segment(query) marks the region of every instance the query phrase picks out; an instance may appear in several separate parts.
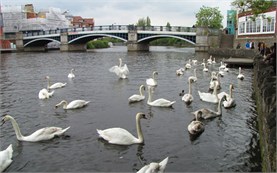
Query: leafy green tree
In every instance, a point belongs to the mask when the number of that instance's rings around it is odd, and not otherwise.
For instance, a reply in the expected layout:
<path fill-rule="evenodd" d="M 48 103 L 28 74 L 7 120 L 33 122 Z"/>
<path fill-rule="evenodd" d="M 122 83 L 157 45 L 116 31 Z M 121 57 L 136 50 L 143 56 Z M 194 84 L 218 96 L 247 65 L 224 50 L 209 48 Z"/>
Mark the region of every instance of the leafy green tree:
<path fill-rule="evenodd" d="M 146 20 L 145 18 L 140 18 L 137 23 L 136 25 L 140 27 L 145 27 L 143 26 L 150 27 L 151 25 L 151 21 L 149 17 L 147 16 Z"/>
<path fill-rule="evenodd" d="M 214 8 L 210 7 L 202 6 L 199 11 L 196 15 L 197 20 L 196 22 L 196 26 L 203 27 L 207 27 L 219 29 L 222 28 L 222 24 L 223 16 L 219 10 L 219 8 L 217 7 Z"/>
<path fill-rule="evenodd" d="M 255 18 L 262 14 L 269 8 L 273 5 L 273 0 L 235 0 L 230 4 L 233 6 L 237 8 L 241 11 L 252 11 L 253 17 L 254 18 Z"/>

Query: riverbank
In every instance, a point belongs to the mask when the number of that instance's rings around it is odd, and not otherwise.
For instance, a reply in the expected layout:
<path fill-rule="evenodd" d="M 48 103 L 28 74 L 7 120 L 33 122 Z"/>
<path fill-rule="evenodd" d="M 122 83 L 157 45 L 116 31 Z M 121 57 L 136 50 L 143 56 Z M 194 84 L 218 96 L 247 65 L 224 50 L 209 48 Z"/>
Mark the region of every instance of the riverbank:
<path fill-rule="evenodd" d="M 264 64 L 260 55 L 259 56 L 255 56 L 254 61 L 254 77 L 253 84 L 257 109 L 259 129 L 262 160 L 262 166 L 263 172 L 276 172 L 276 75 L 274 72 L 273 66 L 271 66 Z"/>

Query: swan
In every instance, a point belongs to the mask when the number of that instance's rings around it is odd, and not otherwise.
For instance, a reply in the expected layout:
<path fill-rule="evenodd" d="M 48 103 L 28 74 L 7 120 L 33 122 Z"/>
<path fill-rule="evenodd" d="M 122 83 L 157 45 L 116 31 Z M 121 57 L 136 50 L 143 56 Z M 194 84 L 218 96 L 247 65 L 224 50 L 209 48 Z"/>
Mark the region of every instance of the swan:
<path fill-rule="evenodd" d="M 44 88 L 40 90 L 38 95 L 39 99 L 47 99 L 53 96 L 54 92 L 55 91 L 49 92 L 48 91 L 48 90 Z"/>
<path fill-rule="evenodd" d="M 152 87 L 148 87 L 148 99 L 147 104 L 151 106 L 164 107 L 172 107 L 172 105 L 177 101 L 170 101 L 163 98 L 157 99 L 153 101 L 152 100 L 152 93 L 151 95 L 152 91 Z"/>
<path fill-rule="evenodd" d="M 223 69 L 225 72 L 229 72 L 229 68 L 227 68 L 227 64 L 225 62 L 225 68 Z"/>
<path fill-rule="evenodd" d="M 232 91 L 234 88 L 233 84 L 230 84 L 229 89 L 229 94 L 225 93 L 227 92 L 222 92 L 218 94 L 218 97 L 219 99 L 225 95 L 226 95 L 226 101 L 223 101 L 223 104 L 224 108 L 230 108 L 236 106 L 235 100 L 234 99 L 232 95 Z"/>
<path fill-rule="evenodd" d="M 74 109 L 81 108 L 87 105 L 90 101 L 80 100 L 74 100 L 69 103 L 65 100 L 62 100 L 61 102 L 54 106 L 57 108 L 62 105 L 63 105 L 63 109 Z"/>
<path fill-rule="evenodd" d="M 204 101 L 214 103 L 218 103 L 217 88 L 216 90 L 217 86 L 217 84 L 214 80 L 215 84 L 216 87 L 214 87 L 212 95 L 211 93 L 206 93 L 198 91 L 198 93 L 200 97 L 201 100 Z"/>
<path fill-rule="evenodd" d="M 239 73 L 237 77 L 239 79 L 243 80 L 244 78 L 244 76 L 241 72 L 241 67 L 239 67 Z"/>
<path fill-rule="evenodd" d="M 182 97 L 182 99 L 185 103 L 189 105 L 190 104 L 192 103 L 193 99 L 193 97 L 191 93 L 192 85 L 191 86 L 192 80 L 193 79 L 188 79 L 189 83 L 189 92 Z"/>
<path fill-rule="evenodd" d="M 71 69 L 71 71 L 68 75 L 68 78 L 75 78 L 75 74 L 72 72 L 76 69 Z"/>
<path fill-rule="evenodd" d="M 210 65 L 212 64 L 212 54 L 209 58 L 208 60 L 207 58 L 207 64 Z"/>
<path fill-rule="evenodd" d="M 179 68 L 181 69 L 176 70 L 176 75 L 178 75 L 179 76 L 184 74 L 184 68 Z"/>
<path fill-rule="evenodd" d="M 215 64 L 216 62 L 214 57 L 212 63 Z"/>
<path fill-rule="evenodd" d="M 10 120 L 15 131 L 17 139 L 20 141 L 35 142 L 47 140 L 49 140 L 55 137 L 56 136 L 60 136 L 64 134 L 70 127 L 63 129 L 59 127 L 48 127 L 42 128 L 36 131 L 30 135 L 28 136 L 24 136 L 22 135 L 19 127 L 16 121 L 13 117 L 9 115 L 5 115 L 2 119 L 2 123 L 3 125 L 6 121 Z"/>
<path fill-rule="evenodd" d="M 222 61 L 220 62 L 221 64 L 219 68 L 221 69 L 225 69 L 226 68 L 225 63 L 224 65 Z"/>
<path fill-rule="evenodd" d="M 189 79 L 190 80 L 192 80 L 192 82 L 196 82 L 197 80 L 196 73 L 196 69 L 194 69 L 194 76 L 190 76 Z"/>
<path fill-rule="evenodd" d="M 204 72 L 208 72 L 209 71 L 208 68 L 206 68 L 205 62 L 203 65 L 203 70 Z"/>
<path fill-rule="evenodd" d="M 152 74 L 152 78 L 150 78 L 146 79 L 146 84 L 149 86 L 157 86 L 157 82 L 155 78 L 156 75 L 158 75 L 158 72 L 156 71 L 155 70 Z"/>
<path fill-rule="evenodd" d="M 223 72 L 221 68 L 220 67 L 218 72 L 222 78 L 224 75 L 224 70 Z"/>
<path fill-rule="evenodd" d="M 193 65 L 196 65 L 197 64 L 197 60 L 193 59 L 192 61 Z"/>
<path fill-rule="evenodd" d="M 190 69 L 191 67 L 191 59 L 189 59 L 189 62 L 185 65 L 185 69 Z"/>
<path fill-rule="evenodd" d="M 128 77 L 129 72 L 128 68 L 126 64 L 125 63 L 123 67 L 122 64 L 122 60 L 123 59 L 119 58 L 119 66 L 116 65 L 110 68 L 109 71 L 116 74 L 118 77 L 124 79 Z"/>
<path fill-rule="evenodd" d="M 12 158 L 13 151 L 12 144 L 10 144 L 5 150 L 1 151 L 0 152 L 0 172 L 3 172 L 12 162 L 13 161 Z"/>
<path fill-rule="evenodd" d="M 202 112 L 200 111 L 195 115 L 196 119 L 195 117 L 196 120 L 191 121 L 191 122 L 188 126 L 188 132 L 193 135 L 196 135 L 202 133 L 205 129 L 205 128 L 204 124 L 200 121 L 199 120 L 202 115 Z"/>
<path fill-rule="evenodd" d="M 163 173 L 168 162 L 168 157 L 165 158 L 165 159 L 158 163 L 154 162 L 149 163 L 151 164 L 146 165 L 140 169 L 137 173 Z"/>
<path fill-rule="evenodd" d="M 205 64 L 205 59 L 203 57 L 203 62 L 200 64 L 204 66 Z"/>
<path fill-rule="evenodd" d="M 139 93 L 141 94 L 137 95 L 139 94 L 135 94 L 131 96 L 128 98 L 129 102 L 129 103 L 141 101 L 145 99 L 145 97 L 142 92 L 142 90 L 145 90 L 145 86 L 143 85 L 141 85 L 139 89 Z"/>
<path fill-rule="evenodd" d="M 226 100 L 226 95 L 225 95 L 219 100 L 218 105 L 217 112 L 214 111 L 210 109 L 204 108 L 198 110 L 191 113 L 195 115 L 196 118 L 198 115 L 199 114 L 201 118 L 206 119 L 215 118 L 213 117 L 221 116 L 222 114 L 222 107 L 221 107 L 223 99 L 224 100 Z M 201 112 L 200 114 L 198 113 Z"/>
<path fill-rule="evenodd" d="M 210 83 L 209 89 L 212 90 L 215 88 L 216 85 L 216 89 L 221 89 L 220 77 L 218 76 L 221 74 L 217 73 L 217 74 L 214 79 L 212 76 Z"/>
<path fill-rule="evenodd" d="M 52 85 L 50 85 L 50 77 L 48 76 L 44 77 L 46 78 L 48 82 L 47 89 L 54 89 L 61 88 L 65 86 L 66 86 L 67 83 L 63 83 L 59 82 L 55 83 Z"/>
<path fill-rule="evenodd" d="M 211 80 L 217 80 L 218 79 L 217 75 L 215 71 L 212 71 L 211 74 Z"/>
<path fill-rule="evenodd" d="M 138 138 L 137 138 L 131 134 L 131 133 L 126 130 L 122 128 L 117 127 L 115 128 L 110 128 L 103 130 L 96 129 L 100 137 L 112 144 L 125 145 L 139 144 L 144 142 L 144 139 L 141 127 L 140 120 L 141 119 L 147 119 L 144 113 L 140 113 L 140 112 L 136 114 L 136 126 Z"/>

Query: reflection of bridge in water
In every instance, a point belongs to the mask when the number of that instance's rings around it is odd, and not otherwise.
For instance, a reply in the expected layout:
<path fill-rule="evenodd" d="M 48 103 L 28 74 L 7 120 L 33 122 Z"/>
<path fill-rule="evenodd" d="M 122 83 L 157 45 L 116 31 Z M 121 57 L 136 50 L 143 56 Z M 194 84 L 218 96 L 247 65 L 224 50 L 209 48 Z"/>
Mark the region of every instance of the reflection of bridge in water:
<path fill-rule="evenodd" d="M 188 27 L 179 27 L 171 26 L 173 27 L 160 26 L 142 27 L 138 27 L 131 25 L 108 25 L 104 26 L 98 26 L 87 28 L 72 28 L 62 29 L 43 31 L 32 31 L 18 32 L 17 35 L 16 42 L 17 50 L 22 51 L 45 51 L 47 44 L 51 42 L 55 42 L 60 45 L 60 51 L 85 51 L 87 42 L 97 38 L 108 37 L 116 38 L 126 43 L 129 51 L 149 51 L 149 42 L 160 38 L 164 38 L 168 37 L 183 40 L 192 44 L 196 44 L 196 28 Z"/>

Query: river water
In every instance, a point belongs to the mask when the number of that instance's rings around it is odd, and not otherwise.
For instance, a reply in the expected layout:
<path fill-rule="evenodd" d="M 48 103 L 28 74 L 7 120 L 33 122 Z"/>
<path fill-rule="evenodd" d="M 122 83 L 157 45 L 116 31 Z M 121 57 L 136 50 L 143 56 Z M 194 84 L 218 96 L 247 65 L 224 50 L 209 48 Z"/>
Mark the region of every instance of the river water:
<path fill-rule="evenodd" d="M 229 73 L 225 72 L 225 76 L 221 80 L 221 91 L 228 92 L 230 83 L 234 85 L 233 95 L 237 104 L 235 108 L 223 110 L 222 116 L 205 122 L 205 130 L 197 139 L 191 139 L 186 127 L 193 118 L 192 111 L 202 108 L 216 109 L 217 105 L 201 101 L 197 91 L 207 92 L 209 87 L 210 74 L 202 72 L 202 66 L 197 65 L 186 71 L 183 76 L 177 76 L 175 71 L 186 64 L 189 58 L 198 60 L 198 65 L 204 58 L 209 58 L 207 54 L 196 55 L 193 48 L 151 47 L 149 52 L 127 52 L 126 47 L 114 47 L 83 53 L 75 53 L 52 51 L 45 53 L 14 53 L 1 55 L 0 85 L 1 89 L 1 114 L 9 114 L 15 118 L 19 125 L 23 135 L 28 135 L 36 130 L 47 126 L 70 127 L 65 136 L 48 141 L 34 143 L 17 141 L 14 131 L 10 122 L 6 122 L 1 128 L 1 150 L 5 149 L 9 144 L 13 144 L 13 162 L 5 172 L 135 172 L 148 163 L 170 157 L 165 172 L 240 172 L 261 171 L 261 163 L 255 106 L 252 86 L 253 74 L 252 69 L 241 69 L 246 78 L 242 81 L 237 79 L 238 68 L 229 68 Z M 140 122 L 146 143 L 140 145 L 122 146 L 112 145 L 98 138 L 97 129 L 104 129 L 114 127 L 121 127 L 126 129 L 136 136 L 135 118 L 136 112 L 144 112 L 149 118 Z M 157 80 L 158 84 L 153 94 L 154 99 L 163 98 L 176 101 L 172 108 L 149 107 L 146 100 L 132 104 L 128 104 L 128 97 L 139 92 L 139 87 L 147 78 L 151 77 L 154 70 L 158 71 Z M 46 75 L 50 76 L 51 82 L 67 82 L 66 88 L 56 89 L 53 98 L 45 100 L 38 100 L 38 91 L 47 86 Z M 184 103 L 179 95 L 182 90 L 188 91 L 187 78 L 193 74 L 193 68 L 197 68 L 198 81 L 193 84 L 192 93 L 194 97 L 193 103 L 189 107 Z M 65 111 L 61 108 L 55 109 L 55 105 L 62 100 L 69 100 L 82 99 L 91 101 L 87 107 L 81 109 Z M 124 64 L 126 63 L 130 72 L 128 79 L 121 80 L 107 69 L 118 64 L 118 58 L 122 58 Z M 224 57 L 217 57 L 217 64 L 208 66 L 209 70 L 218 70 L 220 60 Z M 75 71 L 76 79 L 70 80 L 66 77 L 73 67 Z"/>

